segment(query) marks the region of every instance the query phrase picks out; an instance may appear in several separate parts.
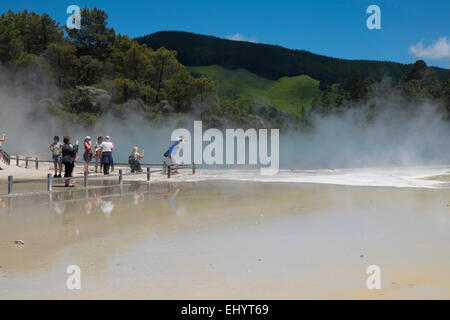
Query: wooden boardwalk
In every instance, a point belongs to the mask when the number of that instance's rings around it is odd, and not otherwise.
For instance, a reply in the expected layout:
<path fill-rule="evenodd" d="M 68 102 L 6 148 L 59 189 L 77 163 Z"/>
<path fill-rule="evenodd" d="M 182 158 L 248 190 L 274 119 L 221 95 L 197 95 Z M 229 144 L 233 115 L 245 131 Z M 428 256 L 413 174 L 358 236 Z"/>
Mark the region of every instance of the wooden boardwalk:
<path fill-rule="evenodd" d="M 123 178 L 129 176 L 146 175 L 146 182 L 150 183 L 152 173 L 159 173 L 166 174 L 168 179 L 170 179 L 173 172 L 180 169 L 191 169 L 193 174 L 195 174 L 195 164 L 181 164 L 183 165 L 168 164 L 164 161 L 163 163 L 141 164 L 142 167 L 147 169 L 142 172 L 130 173 L 124 173 L 122 169 L 118 169 L 119 174 L 99 175 L 89 175 L 86 171 L 82 177 L 71 177 L 70 180 L 83 180 L 83 188 L 89 188 L 89 181 L 95 180 L 103 180 L 107 179 L 111 181 L 111 177 L 116 177 L 118 186 L 119 185 L 123 184 Z M 7 194 L 10 195 L 14 194 L 14 184 L 35 183 L 47 183 L 47 192 L 53 191 L 53 184 L 56 182 L 64 182 L 67 178 L 54 178 L 52 174 L 48 172 L 47 178 L 37 179 L 14 179 L 14 176 L 8 176 L 8 181 L 0 181 L 0 185 L 7 185 L 8 190 Z M 38 171 L 40 163 L 53 163 L 53 160 L 41 160 L 36 157 L 30 157 L 10 156 L 5 152 L 3 153 L 6 164 L 10 165 L 15 162 L 18 167 L 21 160 L 25 162 L 25 168 L 29 168 L 29 163 L 34 162 L 34 168 Z M 114 165 L 118 167 L 123 166 L 129 167 L 128 163 L 115 163 Z"/>

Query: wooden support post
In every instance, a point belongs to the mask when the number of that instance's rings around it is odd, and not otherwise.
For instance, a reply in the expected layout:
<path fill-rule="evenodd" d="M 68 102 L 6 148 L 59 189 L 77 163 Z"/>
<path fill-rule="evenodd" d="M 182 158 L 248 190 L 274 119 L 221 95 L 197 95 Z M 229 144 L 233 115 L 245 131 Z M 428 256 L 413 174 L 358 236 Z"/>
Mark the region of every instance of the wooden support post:
<path fill-rule="evenodd" d="M 196 170 L 195 165 L 194 161 L 193 163 L 192 161 L 192 174 L 195 175 Z"/>
<path fill-rule="evenodd" d="M 167 178 L 170 178 L 171 176 L 171 165 L 168 165 L 167 170 Z"/>
<path fill-rule="evenodd" d="M 86 170 L 84 173 L 84 187 L 88 187 L 88 173 Z"/>
<path fill-rule="evenodd" d="M 119 169 L 119 184 L 122 185 L 123 183 L 123 170 L 121 169 Z"/>
<path fill-rule="evenodd" d="M 151 174 L 150 167 L 147 167 L 147 182 L 150 182 L 151 176 Z"/>
<path fill-rule="evenodd" d="M 16 158 L 16 166 L 19 166 L 19 155 L 17 155 Z"/>
<path fill-rule="evenodd" d="M 51 173 L 48 173 L 47 176 L 47 191 L 51 192 L 52 190 L 52 186 L 53 178 Z"/>
<path fill-rule="evenodd" d="M 25 160 L 25 168 L 28 168 L 28 158 L 30 157 L 26 157 Z"/>
<path fill-rule="evenodd" d="M 8 176 L 8 194 L 12 194 L 13 190 L 13 176 Z"/>
<path fill-rule="evenodd" d="M 165 160 L 163 163 L 163 173 L 166 173 L 167 169 L 167 164 Z"/>
<path fill-rule="evenodd" d="M 39 161 L 37 156 L 35 159 L 35 167 L 37 171 L 39 168 Z"/>

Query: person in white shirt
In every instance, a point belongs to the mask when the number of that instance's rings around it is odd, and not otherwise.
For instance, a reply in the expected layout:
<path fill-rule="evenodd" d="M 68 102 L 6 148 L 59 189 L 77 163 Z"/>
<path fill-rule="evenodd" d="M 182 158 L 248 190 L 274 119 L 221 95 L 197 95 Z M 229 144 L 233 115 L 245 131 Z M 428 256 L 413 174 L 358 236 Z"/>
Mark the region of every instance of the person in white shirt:
<path fill-rule="evenodd" d="M 109 136 L 106 136 L 104 141 L 100 144 L 101 150 L 101 164 L 103 168 L 103 171 L 105 175 L 109 175 L 109 171 L 112 166 L 113 168 L 113 164 L 112 151 L 114 150 L 114 146 Z"/>

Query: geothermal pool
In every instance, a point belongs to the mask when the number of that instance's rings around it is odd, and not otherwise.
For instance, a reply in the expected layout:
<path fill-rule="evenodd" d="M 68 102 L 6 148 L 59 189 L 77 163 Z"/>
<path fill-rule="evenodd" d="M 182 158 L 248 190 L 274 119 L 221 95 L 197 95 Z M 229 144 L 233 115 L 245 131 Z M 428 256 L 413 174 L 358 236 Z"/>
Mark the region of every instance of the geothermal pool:
<path fill-rule="evenodd" d="M 123 186 L 106 186 L 89 189 L 62 190 L 49 194 L 3 198 L 0 208 L 0 299 L 38 298 L 43 299 L 121 298 L 154 299 L 184 298 L 201 299 L 228 299 L 370 298 L 381 299 L 450 298 L 450 189 L 447 181 L 448 167 L 435 168 L 353 169 L 291 172 L 283 171 L 274 177 L 263 177 L 244 171 L 223 172 L 202 170 L 196 175 L 179 176 L 170 181 L 159 181 L 149 185 L 130 180 Z M 381 269 L 381 290 L 368 290 L 366 268 L 375 264 Z M 79 266 L 81 274 L 81 290 L 69 290 L 65 284 L 69 276 L 66 272 L 70 265 Z"/>

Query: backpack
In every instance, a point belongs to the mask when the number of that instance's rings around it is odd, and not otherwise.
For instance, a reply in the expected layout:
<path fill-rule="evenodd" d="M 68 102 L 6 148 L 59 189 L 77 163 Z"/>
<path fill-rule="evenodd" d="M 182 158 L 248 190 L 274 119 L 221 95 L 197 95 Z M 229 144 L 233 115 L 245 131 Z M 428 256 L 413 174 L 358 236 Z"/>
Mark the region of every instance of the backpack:
<path fill-rule="evenodd" d="M 137 159 L 136 158 L 134 154 L 132 154 L 128 157 L 128 161 L 129 165 L 133 165 L 136 164 Z"/>

